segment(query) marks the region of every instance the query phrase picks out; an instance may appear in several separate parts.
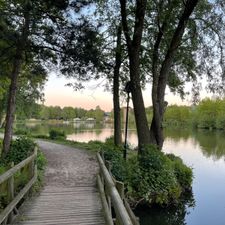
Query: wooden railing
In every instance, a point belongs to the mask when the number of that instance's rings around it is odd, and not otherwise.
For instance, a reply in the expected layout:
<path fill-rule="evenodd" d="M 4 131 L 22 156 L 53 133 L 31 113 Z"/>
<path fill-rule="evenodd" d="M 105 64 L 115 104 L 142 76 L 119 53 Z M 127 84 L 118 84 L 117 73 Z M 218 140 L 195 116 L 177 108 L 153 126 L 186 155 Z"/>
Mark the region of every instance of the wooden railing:
<path fill-rule="evenodd" d="M 126 199 L 125 200 L 124 189 L 124 185 L 122 182 L 116 181 L 113 177 L 110 172 L 110 169 L 108 170 L 102 158 L 99 153 L 97 153 L 97 157 L 100 169 L 100 172 L 97 178 L 97 181 L 100 194 L 103 207 L 103 211 L 106 222 L 106 225 L 139 225 L 138 219 L 136 217 L 130 207 Z M 112 211 L 113 208 L 114 214 Z"/>
<path fill-rule="evenodd" d="M 0 214 L 0 224 L 4 224 L 11 223 L 13 219 L 15 210 L 17 205 L 21 200 L 28 192 L 36 180 L 37 178 L 37 166 L 35 162 L 36 162 L 37 152 L 37 148 L 35 148 L 33 154 L 29 157 L 18 164 L 14 166 L 6 172 L 4 174 L 0 175 L 0 185 L 5 182 L 8 182 L 7 188 L 8 186 L 7 192 L 9 199 L 10 202 L 4 209 Z M 15 196 L 14 179 L 14 175 L 28 164 L 29 164 L 30 175 L 31 179 L 29 181 L 21 191 Z"/>

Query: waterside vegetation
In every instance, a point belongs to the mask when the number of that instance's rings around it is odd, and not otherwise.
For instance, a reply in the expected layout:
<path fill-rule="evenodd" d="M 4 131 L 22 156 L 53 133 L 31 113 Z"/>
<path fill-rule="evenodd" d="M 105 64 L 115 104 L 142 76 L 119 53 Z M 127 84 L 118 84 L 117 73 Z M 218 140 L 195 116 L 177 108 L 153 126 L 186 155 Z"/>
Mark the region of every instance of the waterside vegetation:
<path fill-rule="evenodd" d="M 31 139 L 26 137 L 20 137 L 15 140 L 12 141 L 10 148 L 10 152 L 0 163 L 0 175 L 2 174 L 11 168 L 12 163 L 15 165 L 19 163 L 31 155 L 32 155 L 36 146 L 35 142 Z M 43 184 L 44 174 L 45 167 L 47 162 L 45 157 L 42 152 L 38 149 L 37 156 L 37 180 L 32 189 L 30 193 L 31 194 L 33 194 L 39 191 Z M 15 182 L 15 194 L 20 192 L 25 185 L 26 185 L 30 178 L 30 171 L 29 164 L 22 169 L 20 170 L 22 171 L 17 172 L 14 178 Z M 0 184 L 0 211 L 6 207 L 4 206 L 7 206 L 9 202 L 9 197 L 7 191 L 8 190 L 7 186 L 7 182 Z M 2 141 L 0 139 L 0 153 L 1 151 L 2 145 Z"/>

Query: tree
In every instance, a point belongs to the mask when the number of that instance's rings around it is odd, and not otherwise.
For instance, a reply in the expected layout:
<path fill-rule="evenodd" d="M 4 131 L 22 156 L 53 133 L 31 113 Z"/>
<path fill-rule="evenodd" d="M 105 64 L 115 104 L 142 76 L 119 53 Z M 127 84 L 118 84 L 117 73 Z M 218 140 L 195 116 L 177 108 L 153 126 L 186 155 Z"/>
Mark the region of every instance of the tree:
<path fill-rule="evenodd" d="M 129 27 L 127 15 L 127 0 L 120 0 L 123 31 L 126 39 L 127 48 L 128 52 L 131 87 L 131 91 L 134 109 L 135 118 L 137 129 L 139 151 L 141 151 L 144 145 L 150 144 L 150 135 L 149 130 L 144 104 L 141 87 L 140 63 L 140 55 L 142 36 L 143 35 L 144 21 L 145 14 L 147 2 L 146 0 L 140 0 L 136 1 L 135 16 L 134 20 L 135 20 L 133 27 Z M 132 29 L 133 31 L 131 35 Z"/>
<path fill-rule="evenodd" d="M 2 32 L 1 40 L 3 44 L 1 47 L 1 59 L 8 60 L 8 68 L 12 67 L 11 71 L 7 69 L 10 79 L 10 85 L 8 94 L 7 107 L 6 121 L 4 138 L 3 143 L 3 158 L 9 150 L 12 134 L 12 127 L 14 119 L 14 115 L 16 103 L 16 94 L 17 90 L 18 78 L 27 56 L 26 53 L 31 43 L 29 38 L 31 35 L 31 30 L 37 32 L 38 22 L 37 17 L 39 17 L 39 22 L 40 20 L 39 14 L 41 10 L 43 10 L 41 2 L 35 3 L 28 0 L 23 1 L 19 3 L 15 1 L 5 2 L 1 5 L 2 7 L 2 13 L 3 17 L 2 22 L 3 34 Z M 28 56 L 33 60 L 34 58 L 30 55 Z M 33 11 L 38 10 L 35 12 Z"/>
<path fill-rule="evenodd" d="M 180 16 L 179 21 L 174 31 L 168 47 L 165 53 L 165 57 L 163 61 L 160 66 L 158 65 L 159 51 L 159 47 L 162 40 L 164 30 L 166 27 L 168 22 L 168 18 L 165 18 L 162 24 L 159 28 L 159 31 L 155 40 L 153 53 L 152 60 L 152 74 L 153 78 L 152 91 L 153 113 L 153 116 L 150 131 L 151 139 L 151 143 L 155 144 L 162 148 L 164 139 L 163 138 L 163 132 L 162 127 L 163 117 L 167 103 L 164 101 L 166 85 L 168 84 L 168 79 L 170 74 L 170 70 L 177 50 L 180 45 L 187 23 L 199 0 L 188 0 L 183 7 L 184 7 L 183 11 Z M 168 5 L 168 6 L 169 9 L 172 6 Z"/>
<path fill-rule="evenodd" d="M 71 119 L 75 118 L 75 110 L 71 107 L 64 107 L 62 110 L 62 116 L 64 120 L 73 120 Z"/>
<path fill-rule="evenodd" d="M 130 2 L 120 0 L 123 29 L 126 38 L 130 67 L 130 77 L 133 84 L 132 97 L 135 113 L 139 143 L 144 145 L 150 143 L 155 144 L 162 149 L 163 141 L 163 134 L 162 125 L 164 113 L 166 109 L 167 103 L 164 99 L 165 95 L 165 90 L 167 86 L 174 92 L 179 93 L 183 98 L 185 94 L 184 87 L 185 83 L 193 80 L 193 85 L 194 97 L 199 89 L 198 78 L 203 74 L 209 77 L 209 89 L 215 91 L 223 90 L 221 86 L 223 82 L 224 66 L 224 44 L 222 40 L 224 36 L 224 4 L 220 1 L 194 1 L 189 0 L 185 1 L 137 1 L 135 6 Z M 141 92 L 141 78 L 148 76 L 152 82 L 152 90 L 153 116 L 150 129 L 150 136 L 147 130 L 148 125 L 146 122 L 143 101 L 137 101 L 137 95 L 142 100 L 142 95 L 135 92 Z M 220 60 L 215 60 L 217 56 Z M 131 65 L 135 65 L 136 69 Z M 142 124 L 142 127 L 138 124 Z"/>
<path fill-rule="evenodd" d="M 70 13 L 66 14 L 65 9 L 72 10 L 76 13 L 85 5 L 89 4 L 89 1 L 76 1 L 78 2 L 70 1 L 51 1 L 53 0 L 46 1 L 42 0 L 38 1 L 25 0 L 17 2 L 19 1 L 10 1 L 5 1 L 0 5 L 2 14 L 0 25 L 3 31 L 1 34 L 0 59 L 7 62 L 7 68 L 9 68 L 9 75 L 11 82 L 8 96 L 5 132 L 3 143 L 3 156 L 6 155 L 9 150 L 12 133 L 12 126 L 14 119 L 16 96 L 18 80 L 21 70 L 25 64 L 29 64 L 29 61 L 46 66 L 51 64 L 49 63 L 58 64 L 59 60 L 63 58 L 61 54 L 68 54 L 65 44 L 66 42 L 66 34 L 71 33 L 70 30 L 71 26 L 66 26 L 70 23 L 71 19 L 67 17 Z"/>
<path fill-rule="evenodd" d="M 94 116 L 96 120 L 96 122 L 100 122 L 103 121 L 104 115 L 104 111 L 99 107 L 101 106 L 96 106 L 95 110 L 94 111 Z"/>

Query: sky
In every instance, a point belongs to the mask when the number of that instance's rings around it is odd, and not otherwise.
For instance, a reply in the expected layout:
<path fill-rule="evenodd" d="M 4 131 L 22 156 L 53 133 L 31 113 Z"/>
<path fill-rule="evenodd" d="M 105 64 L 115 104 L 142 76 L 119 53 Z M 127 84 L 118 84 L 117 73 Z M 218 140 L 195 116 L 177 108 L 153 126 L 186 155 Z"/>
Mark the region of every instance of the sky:
<path fill-rule="evenodd" d="M 72 87 L 64 86 L 68 83 L 74 80 L 68 80 L 63 77 L 59 77 L 54 74 L 50 74 L 49 78 L 45 86 L 44 92 L 45 94 L 45 105 L 50 106 L 58 106 L 62 107 L 66 106 L 79 107 L 86 109 L 93 109 L 97 106 L 99 106 L 105 111 L 111 111 L 113 107 L 113 98 L 111 92 L 104 91 L 103 82 L 100 86 L 100 82 L 93 81 L 93 80 L 86 83 L 86 88 L 80 91 L 74 91 Z M 191 97 L 189 95 L 184 102 L 181 98 L 177 95 L 172 94 L 169 90 L 166 90 L 165 100 L 169 103 L 169 105 L 173 104 L 184 105 L 191 105 L 191 100 L 190 102 Z M 144 91 L 143 89 L 144 102 L 146 107 L 151 105 L 151 88 L 149 84 Z M 201 94 L 202 98 L 207 96 L 207 92 L 202 90 Z M 121 105 L 123 106 L 127 105 L 125 99 L 121 99 Z M 132 102 L 131 105 L 132 108 Z"/>

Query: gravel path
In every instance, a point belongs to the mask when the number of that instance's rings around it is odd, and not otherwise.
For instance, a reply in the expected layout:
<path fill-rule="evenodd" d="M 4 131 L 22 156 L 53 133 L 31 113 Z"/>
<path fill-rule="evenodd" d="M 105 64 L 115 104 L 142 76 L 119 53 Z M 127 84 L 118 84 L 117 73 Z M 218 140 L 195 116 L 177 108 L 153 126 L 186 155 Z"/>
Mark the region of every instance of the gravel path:
<path fill-rule="evenodd" d="M 97 170 L 98 170 L 98 166 L 95 157 L 91 153 L 71 147 L 59 144 L 57 144 L 45 141 L 38 140 L 37 143 L 45 155 L 47 159 L 48 163 L 46 170 L 45 177 L 45 186 L 62 187 L 66 187 L 83 185 L 87 184 L 88 185 L 95 183 Z"/>

